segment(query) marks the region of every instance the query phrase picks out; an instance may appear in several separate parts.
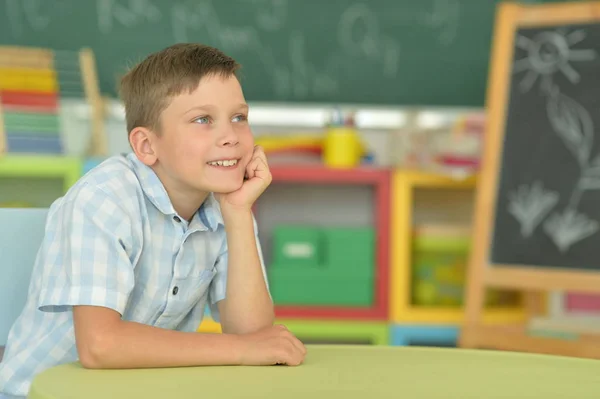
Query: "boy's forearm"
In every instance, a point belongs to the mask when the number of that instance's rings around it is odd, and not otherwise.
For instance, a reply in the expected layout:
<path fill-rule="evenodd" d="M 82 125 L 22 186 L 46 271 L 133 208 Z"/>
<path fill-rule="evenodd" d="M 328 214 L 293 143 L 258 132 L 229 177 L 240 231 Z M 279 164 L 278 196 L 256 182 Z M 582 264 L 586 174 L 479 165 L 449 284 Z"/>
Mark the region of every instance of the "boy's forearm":
<path fill-rule="evenodd" d="M 257 247 L 252 214 L 250 211 L 240 211 L 235 213 L 224 214 L 227 237 L 228 254 L 227 296 L 223 304 L 224 311 L 221 317 L 223 332 L 240 334 L 254 332 L 274 323 L 274 313 L 273 304 L 269 295 L 262 269 Z"/>
<path fill-rule="evenodd" d="M 95 338 L 84 348 L 80 348 L 79 353 L 80 360 L 84 367 L 105 369 L 171 367 L 215 365 L 240 365 L 242 343 L 239 336 L 227 334 L 205 334 L 190 332 L 183 332 L 168 330 L 133 322 L 120 321 L 117 326 L 95 334 Z"/>

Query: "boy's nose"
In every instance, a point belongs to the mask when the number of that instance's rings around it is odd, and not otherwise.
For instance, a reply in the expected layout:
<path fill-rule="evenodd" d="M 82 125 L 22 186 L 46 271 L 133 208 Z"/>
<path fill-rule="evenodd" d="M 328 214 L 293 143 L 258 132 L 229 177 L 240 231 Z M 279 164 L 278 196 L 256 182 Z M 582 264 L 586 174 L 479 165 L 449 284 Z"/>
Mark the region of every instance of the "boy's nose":
<path fill-rule="evenodd" d="M 236 133 L 235 133 L 234 129 L 227 129 L 227 131 L 224 131 L 219 141 L 219 145 L 224 146 L 234 146 L 238 144 L 239 140 Z"/>
<path fill-rule="evenodd" d="M 234 146 L 238 144 L 240 142 L 237 140 L 226 140 L 220 145 L 225 146 Z"/>

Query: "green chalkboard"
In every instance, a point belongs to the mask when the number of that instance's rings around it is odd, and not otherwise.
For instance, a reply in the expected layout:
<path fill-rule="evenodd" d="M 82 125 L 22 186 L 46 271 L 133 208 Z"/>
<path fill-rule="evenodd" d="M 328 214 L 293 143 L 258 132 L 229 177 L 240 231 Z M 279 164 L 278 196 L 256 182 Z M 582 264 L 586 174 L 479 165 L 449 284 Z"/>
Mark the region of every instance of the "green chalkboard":
<path fill-rule="evenodd" d="M 329 102 L 373 104 L 482 106 L 484 102 L 490 46 L 497 0 L 177 0 L 0 0 L 0 44 L 43 46 L 63 50 L 76 50 L 87 45 L 95 51 L 101 88 L 104 95 L 115 95 L 119 75 L 130 65 L 149 53 L 180 41 L 203 42 L 220 48 L 243 64 L 243 88 L 248 101 Z"/>

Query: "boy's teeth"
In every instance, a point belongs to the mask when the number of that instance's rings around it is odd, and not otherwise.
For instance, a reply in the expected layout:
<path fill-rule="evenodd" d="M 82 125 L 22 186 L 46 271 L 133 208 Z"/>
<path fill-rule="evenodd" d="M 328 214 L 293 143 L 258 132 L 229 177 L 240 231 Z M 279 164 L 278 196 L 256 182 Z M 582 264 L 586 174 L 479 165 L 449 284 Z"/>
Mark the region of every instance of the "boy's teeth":
<path fill-rule="evenodd" d="M 219 161 L 209 162 L 210 165 L 217 166 L 232 166 L 236 164 L 237 164 L 237 160 L 221 160 L 223 161 Z"/>

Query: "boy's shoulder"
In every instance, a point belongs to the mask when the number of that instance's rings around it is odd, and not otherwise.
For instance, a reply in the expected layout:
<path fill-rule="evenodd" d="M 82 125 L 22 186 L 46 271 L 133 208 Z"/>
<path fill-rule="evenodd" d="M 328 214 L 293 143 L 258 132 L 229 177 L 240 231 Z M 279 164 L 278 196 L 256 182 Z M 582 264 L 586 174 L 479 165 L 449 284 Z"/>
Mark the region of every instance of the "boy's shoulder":
<path fill-rule="evenodd" d="M 73 202 L 90 201 L 94 197 L 99 196 L 104 198 L 123 208 L 127 208 L 129 204 L 137 204 L 144 195 L 143 183 L 144 175 L 143 165 L 136 159 L 134 154 L 121 154 L 108 158 L 82 176 L 67 192 L 63 197 L 56 201 L 55 205 L 63 204 Z M 97 198 L 98 202 L 102 199 Z"/>
<path fill-rule="evenodd" d="M 141 189 L 141 183 L 139 173 L 140 166 L 135 163 L 139 163 L 133 154 L 121 154 L 108 158 L 82 176 L 73 188 L 77 188 L 77 186 L 86 186 L 92 189 L 103 192 L 115 199 L 119 199 L 119 197 L 130 197 L 134 193 L 138 193 Z"/>

